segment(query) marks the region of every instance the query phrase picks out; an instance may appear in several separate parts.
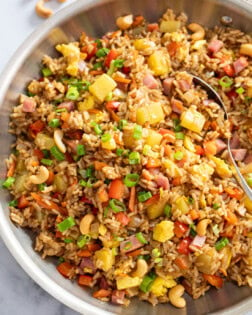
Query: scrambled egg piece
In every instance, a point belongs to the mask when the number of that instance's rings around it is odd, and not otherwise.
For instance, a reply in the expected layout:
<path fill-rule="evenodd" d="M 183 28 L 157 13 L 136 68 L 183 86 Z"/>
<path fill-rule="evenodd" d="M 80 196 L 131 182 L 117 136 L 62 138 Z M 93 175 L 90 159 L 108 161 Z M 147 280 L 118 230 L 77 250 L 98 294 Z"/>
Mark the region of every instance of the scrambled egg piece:
<path fill-rule="evenodd" d="M 165 221 L 162 221 L 154 227 L 153 235 L 153 239 L 160 242 L 164 242 L 170 239 L 174 236 L 174 231 L 173 233 L 174 228 L 174 224 L 173 222 L 168 220 L 163 220 Z"/>
<path fill-rule="evenodd" d="M 226 164 L 224 160 L 221 159 L 214 156 L 210 156 L 209 158 L 215 163 L 216 167 L 216 171 L 218 175 L 222 178 L 228 178 L 232 176 L 232 171 L 228 165 L 229 164 Z"/>
<path fill-rule="evenodd" d="M 167 289 L 176 286 L 177 283 L 170 277 L 163 278 L 158 276 L 154 281 L 152 285 L 150 290 L 154 295 L 158 297 L 163 296 L 167 293 Z"/>
<path fill-rule="evenodd" d="M 115 263 L 115 258 L 111 249 L 107 248 L 103 248 L 95 252 L 94 256 L 95 260 L 95 264 L 97 268 L 101 269 L 106 272 L 106 271 L 110 270 Z"/>
<path fill-rule="evenodd" d="M 63 56 L 67 58 L 68 65 L 66 71 L 67 69 L 67 73 L 72 76 L 77 76 L 78 72 L 78 64 L 80 60 L 80 52 L 79 47 L 78 47 L 72 43 L 68 43 L 70 44 L 61 44 L 56 46 L 56 49 L 60 52 L 61 52 Z"/>
<path fill-rule="evenodd" d="M 119 277 L 116 279 L 117 289 L 120 290 L 121 290 L 138 286 L 141 284 L 142 280 L 141 278 L 137 277 L 123 276 L 125 277 Z"/>

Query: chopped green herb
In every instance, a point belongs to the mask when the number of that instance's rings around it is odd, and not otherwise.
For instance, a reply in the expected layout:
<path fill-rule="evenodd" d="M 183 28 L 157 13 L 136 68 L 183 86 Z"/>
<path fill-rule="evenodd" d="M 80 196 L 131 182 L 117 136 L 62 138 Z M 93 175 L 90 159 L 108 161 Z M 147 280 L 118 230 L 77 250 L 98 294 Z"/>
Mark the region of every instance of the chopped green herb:
<path fill-rule="evenodd" d="M 116 150 L 116 155 L 118 156 L 122 156 L 124 151 L 124 149 L 118 148 Z"/>
<path fill-rule="evenodd" d="M 245 91 L 243 87 L 240 87 L 236 89 L 236 93 L 241 94 L 243 94 Z"/>
<path fill-rule="evenodd" d="M 175 132 L 179 132 L 183 129 L 182 128 L 180 124 L 180 120 L 179 119 L 175 119 L 173 120 L 174 130 Z"/>
<path fill-rule="evenodd" d="M 128 124 L 127 120 L 120 120 L 118 123 L 118 128 L 119 130 L 123 130 L 124 127 Z"/>
<path fill-rule="evenodd" d="M 64 241 L 66 244 L 74 242 L 73 241 L 73 240 L 68 238 L 65 238 Z"/>
<path fill-rule="evenodd" d="M 76 148 L 77 154 L 79 156 L 84 156 L 86 154 L 86 150 L 84 145 L 80 144 L 78 144 Z"/>
<path fill-rule="evenodd" d="M 27 96 L 32 97 L 36 95 L 37 94 L 32 93 L 28 91 L 26 93 Z"/>
<path fill-rule="evenodd" d="M 140 156 L 139 152 L 131 152 L 129 155 L 129 164 L 135 165 L 133 164 L 139 164 L 140 162 Z"/>
<path fill-rule="evenodd" d="M 57 264 L 59 265 L 60 264 L 64 262 L 66 260 L 62 257 L 59 257 L 58 260 Z"/>
<path fill-rule="evenodd" d="M 40 191 L 44 191 L 44 190 L 46 186 L 46 184 L 44 183 L 40 183 L 42 184 L 38 184 L 38 190 Z"/>
<path fill-rule="evenodd" d="M 140 285 L 139 289 L 145 293 L 149 292 L 153 283 L 157 276 L 156 275 L 154 272 L 150 272 L 150 273 L 145 276 L 144 276 L 143 280 Z"/>
<path fill-rule="evenodd" d="M 175 132 L 175 138 L 180 140 L 184 140 L 185 136 L 186 135 L 182 132 Z"/>
<path fill-rule="evenodd" d="M 79 181 L 79 185 L 83 187 L 91 188 L 93 185 L 97 180 L 94 178 L 90 178 L 86 181 L 82 179 Z"/>
<path fill-rule="evenodd" d="M 188 200 L 189 204 L 193 204 L 194 203 L 194 199 L 190 196 L 189 195 Z"/>
<path fill-rule="evenodd" d="M 101 48 L 96 52 L 96 56 L 99 58 L 104 57 L 108 54 L 110 50 L 108 48 L 102 47 L 104 48 Z"/>
<path fill-rule="evenodd" d="M 178 151 L 174 153 L 174 158 L 179 161 L 183 159 L 184 155 L 184 153 L 180 151 Z"/>
<path fill-rule="evenodd" d="M 107 102 L 112 100 L 113 96 L 113 92 L 112 91 L 106 96 L 105 101 L 107 101 Z"/>
<path fill-rule="evenodd" d="M 144 237 L 142 233 L 143 232 L 137 232 L 139 233 L 135 233 L 137 234 L 135 235 L 139 242 L 143 244 L 147 244 L 148 242 Z"/>
<path fill-rule="evenodd" d="M 220 208 L 220 204 L 216 203 L 213 203 L 212 207 L 214 207 L 212 208 L 216 210 Z"/>
<path fill-rule="evenodd" d="M 225 88 L 226 88 L 230 87 L 233 83 L 234 82 L 233 79 L 227 76 L 222 77 L 219 81 L 219 85 Z"/>
<path fill-rule="evenodd" d="M 169 218 L 171 215 L 171 206 L 167 204 L 164 208 L 164 215 Z"/>
<path fill-rule="evenodd" d="M 112 138 L 111 134 L 107 133 L 105 133 L 105 134 L 101 136 L 101 141 L 103 142 L 107 142 L 111 140 Z"/>
<path fill-rule="evenodd" d="M 80 248 L 84 247 L 91 239 L 91 238 L 92 237 L 87 234 L 83 235 L 82 235 L 78 238 L 77 242 L 77 246 Z"/>
<path fill-rule="evenodd" d="M 42 150 L 43 155 L 45 158 L 49 158 L 50 156 L 50 151 L 45 149 Z"/>
<path fill-rule="evenodd" d="M 156 258 L 160 256 L 161 254 L 158 248 L 154 248 L 152 251 L 152 256 Z"/>
<path fill-rule="evenodd" d="M 97 48 L 101 48 L 102 47 L 102 43 L 100 39 L 96 39 L 95 42 L 97 44 Z"/>
<path fill-rule="evenodd" d="M 133 138 L 137 140 L 138 140 L 142 138 L 142 133 L 143 129 L 142 126 L 138 125 L 135 125 L 133 133 Z"/>
<path fill-rule="evenodd" d="M 102 134 L 102 130 L 100 125 L 95 122 L 92 122 L 91 125 L 94 129 L 94 130 L 97 135 L 101 135 Z"/>
<path fill-rule="evenodd" d="M 122 68 L 124 63 L 124 60 L 120 59 L 114 59 L 116 60 L 112 60 L 110 64 L 109 71 L 108 69 L 107 73 L 110 77 L 118 68 Z"/>
<path fill-rule="evenodd" d="M 56 108 L 55 111 L 57 113 L 67 112 L 67 109 L 65 108 Z"/>
<path fill-rule="evenodd" d="M 139 181 L 140 176 L 138 174 L 134 173 L 132 174 L 127 174 L 124 179 L 124 181 L 123 181 L 126 186 L 128 187 L 132 187 L 137 185 Z"/>
<path fill-rule="evenodd" d="M 195 236 L 197 235 L 196 228 L 195 224 L 189 224 L 190 230 L 189 234 L 194 237 Z"/>
<path fill-rule="evenodd" d="M 92 69 L 94 70 L 101 69 L 102 69 L 103 65 L 103 63 L 102 62 L 98 62 L 96 63 L 95 63 Z"/>

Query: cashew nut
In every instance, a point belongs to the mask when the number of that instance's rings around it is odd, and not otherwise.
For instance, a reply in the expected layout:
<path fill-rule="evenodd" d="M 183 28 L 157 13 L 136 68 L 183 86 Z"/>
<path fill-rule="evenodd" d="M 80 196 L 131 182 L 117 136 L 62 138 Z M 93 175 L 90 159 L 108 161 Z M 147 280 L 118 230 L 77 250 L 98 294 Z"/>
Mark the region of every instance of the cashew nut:
<path fill-rule="evenodd" d="M 136 269 L 132 274 L 133 277 L 136 277 L 143 278 L 144 276 L 148 271 L 148 266 L 145 260 L 143 259 L 138 259 L 137 261 L 137 265 Z"/>
<path fill-rule="evenodd" d="M 47 8 L 44 6 L 45 2 L 44 0 L 39 0 L 37 3 L 35 8 L 37 15 L 43 18 L 47 18 L 51 16 L 53 13 L 53 11 L 51 9 Z"/>
<path fill-rule="evenodd" d="M 49 177 L 49 173 L 48 169 L 44 166 L 40 166 L 38 170 L 38 173 L 35 175 L 30 176 L 30 179 L 31 183 L 36 184 L 41 184 L 45 182 L 46 182 Z"/>
<path fill-rule="evenodd" d="M 93 214 L 87 214 L 81 219 L 80 224 L 80 233 L 81 231 L 82 235 L 89 234 L 90 230 L 90 226 L 93 221 L 94 221 L 95 217 Z"/>
<path fill-rule="evenodd" d="M 212 221 L 208 219 L 204 219 L 200 221 L 197 225 L 196 229 L 197 233 L 199 236 L 203 236 L 206 235 L 206 232 L 208 224 Z"/>
<path fill-rule="evenodd" d="M 240 54 L 242 54 L 252 57 L 252 44 L 246 43 L 248 44 L 242 44 L 240 48 Z"/>
<path fill-rule="evenodd" d="M 169 290 L 169 299 L 171 304 L 178 308 L 184 308 L 186 304 L 186 302 L 184 298 L 181 296 L 184 294 L 185 288 L 181 285 L 179 284 Z"/>
<path fill-rule="evenodd" d="M 58 129 L 57 128 L 54 132 L 54 140 L 59 150 L 63 153 L 67 152 L 66 151 L 66 147 L 64 143 L 62 142 L 63 134 L 62 130 Z"/>
<path fill-rule="evenodd" d="M 116 25 L 122 30 L 126 30 L 127 29 L 132 25 L 133 21 L 133 15 L 128 15 L 126 16 L 118 17 L 116 21 Z"/>
<path fill-rule="evenodd" d="M 195 41 L 202 40 L 205 36 L 205 31 L 203 27 L 196 23 L 192 23 L 188 25 L 188 29 L 194 33 L 191 36 L 192 40 Z"/>

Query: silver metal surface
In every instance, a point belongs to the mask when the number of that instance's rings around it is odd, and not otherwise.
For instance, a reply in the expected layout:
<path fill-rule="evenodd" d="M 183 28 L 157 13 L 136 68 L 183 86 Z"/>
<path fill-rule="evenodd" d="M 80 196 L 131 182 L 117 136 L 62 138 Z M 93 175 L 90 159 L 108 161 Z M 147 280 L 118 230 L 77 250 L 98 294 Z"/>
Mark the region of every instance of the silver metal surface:
<path fill-rule="evenodd" d="M 217 92 L 213 89 L 211 85 L 210 85 L 205 81 L 199 77 L 191 74 L 195 83 L 202 86 L 207 92 L 210 97 L 217 101 L 217 102 L 223 110 L 224 112 L 224 118 L 228 120 L 228 114 L 226 110 L 226 108 L 221 98 Z M 230 144 L 230 138 L 228 138 L 227 141 L 227 147 L 230 158 L 234 166 L 239 179 L 239 183 L 243 189 L 251 201 L 252 199 L 252 190 L 245 179 L 242 175 L 236 162 L 231 151 Z"/>
<path fill-rule="evenodd" d="M 177 12 L 185 11 L 188 15 L 190 20 L 209 27 L 218 24 L 221 16 L 228 15 L 232 17 L 235 26 L 247 32 L 252 32 L 252 8 L 248 3 L 231 0 L 109 0 L 78 0 L 72 5 L 58 13 L 47 21 L 30 36 L 15 54 L 0 79 L 0 105 L 1 109 L 0 122 L 0 177 L 4 178 L 6 171 L 4 160 L 8 155 L 12 138 L 7 134 L 9 114 L 17 99 L 19 93 L 33 77 L 37 77 L 41 59 L 44 54 L 56 54 L 53 47 L 58 43 L 65 42 L 78 38 L 82 30 L 93 36 L 98 36 L 115 29 L 115 17 L 127 13 L 142 14 L 151 22 L 155 21 L 160 17 L 167 7 L 171 7 Z M 63 303 L 83 314 L 92 315 L 120 314 L 129 315 L 137 314 L 154 315 L 180 315 L 191 314 L 196 315 L 214 313 L 240 315 L 252 309 L 251 289 L 247 287 L 238 287 L 232 283 L 227 283 L 222 290 L 211 289 L 206 295 L 197 300 L 193 300 L 186 295 L 187 308 L 181 310 L 175 308 L 168 304 L 163 304 L 153 307 L 147 303 L 134 300 L 127 309 L 105 303 L 92 298 L 88 292 L 60 276 L 52 262 L 42 260 L 38 254 L 33 251 L 31 238 L 25 231 L 15 227 L 9 220 L 8 212 L 8 201 L 9 197 L 7 192 L 0 191 L 0 232 L 2 237 L 12 254 L 27 273 L 47 291 Z"/>

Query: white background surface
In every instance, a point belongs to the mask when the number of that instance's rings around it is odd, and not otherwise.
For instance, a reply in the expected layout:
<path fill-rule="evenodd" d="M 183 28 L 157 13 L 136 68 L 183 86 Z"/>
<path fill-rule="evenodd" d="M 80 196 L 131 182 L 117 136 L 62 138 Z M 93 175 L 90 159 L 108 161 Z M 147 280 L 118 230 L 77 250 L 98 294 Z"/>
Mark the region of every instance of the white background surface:
<path fill-rule="evenodd" d="M 77 315 L 77 313 L 71 310 L 50 296 L 35 283 L 20 267 L 16 262 L 0 239 L 0 315 Z M 0 72 L 1 72 L 13 53 L 31 32 L 40 24 L 44 22 L 44 20 L 36 16 L 34 9 L 37 0 L 0 0 L 0 34 L 1 38 L 0 45 Z M 48 3 L 56 11 L 75 1 L 69 0 L 64 4 L 60 4 L 55 0 Z"/>

